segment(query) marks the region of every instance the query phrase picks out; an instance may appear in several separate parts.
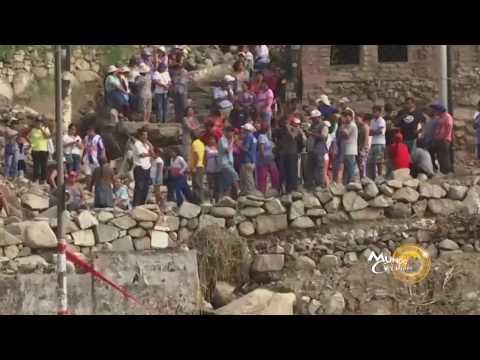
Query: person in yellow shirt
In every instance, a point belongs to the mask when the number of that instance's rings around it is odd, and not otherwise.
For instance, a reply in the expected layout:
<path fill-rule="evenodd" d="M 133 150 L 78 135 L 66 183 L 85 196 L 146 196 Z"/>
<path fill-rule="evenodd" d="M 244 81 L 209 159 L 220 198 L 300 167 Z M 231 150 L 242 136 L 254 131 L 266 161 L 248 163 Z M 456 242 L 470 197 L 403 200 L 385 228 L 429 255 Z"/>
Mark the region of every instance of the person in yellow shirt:
<path fill-rule="evenodd" d="M 192 134 L 194 141 L 192 142 L 190 159 L 191 159 L 190 167 L 192 172 L 192 189 L 195 194 L 199 197 L 200 202 L 204 202 L 204 192 L 205 160 L 205 146 L 201 139 L 194 134 Z"/>
<path fill-rule="evenodd" d="M 48 151 L 48 142 L 51 136 L 50 131 L 42 118 L 37 118 L 34 123 L 29 135 L 29 141 L 31 145 L 33 164 L 33 177 L 32 181 L 36 183 L 39 179 L 41 184 L 45 184 L 47 179 Z"/>

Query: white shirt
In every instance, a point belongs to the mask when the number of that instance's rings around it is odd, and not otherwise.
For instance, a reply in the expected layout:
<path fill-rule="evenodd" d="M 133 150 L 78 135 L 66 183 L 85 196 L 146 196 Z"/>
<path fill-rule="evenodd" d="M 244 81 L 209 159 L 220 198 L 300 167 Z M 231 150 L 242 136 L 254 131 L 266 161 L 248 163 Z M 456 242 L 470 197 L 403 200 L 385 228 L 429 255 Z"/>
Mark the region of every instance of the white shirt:
<path fill-rule="evenodd" d="M 179 156 L 178 155 L 172 163 L 170 167 L 178 169 L 180 174 L 183 175 L 188 169 L 188 165 L 184 159 L 183 157 Z"/>
<path fill-rule="evenodd" d="M 268 63 L 270 62 L 269 53 L 269 49 L 267 45 L 259 45 L 255 47 L 255 49 L 257 60 L 258 61 L 266 63 Z"/>
<path fill-rule="evenodd" d="M 381 117 L 380 117 L 376 119 L 372 119 L 370 124 L 370 128 L 372 131 L 376 131 L 380 129 L 381 128 L 383 128 L 381 134 L 379 135 L 373 135 L 372 138 L 371 144 L 374 145 L 386 145 L 386 140 L 385 136 L 386 130 L 386 124 L 385 120 Z"/>
<path fill-rule="evenodd" d="M 227 91 L 220 87 L 214 87 L 213 90 L 213 96 L 216 101 L 220 99 L 226 98 L 230 95 L 233 95 L 233 91 L 230 89 Z M 223 109 L 225 109 L 233 106 L 232 102 L 230 100 L 226 99 L 222 101 L 220 101 L 218 105 Z"/>
<path fill-rule="evenodd" d="M 81 155 L 81 148 L 77 146 L 73 145 L 69 146 L 64 145 L 72 142 L 76 142 L 79 144 L 83 143 L 82 142 L 81 137 L 77 135 L 78 136 L 71 136 L 67 134 L 63 135 L 64 151 L 65 155 L 70 155 L 72 154 L 77 155 Z"/>
<path fill-rule="evenodd" d="M 157 94 L 163 94 L 168 93 L 168 87 L 172 82 L 168 71 L 165 71 L 161 73 L 157 71 L 155 72 L 154 72 L 152 80 L 157 81 L 161 84 L 165 86 L 167 86 L 167 89 L 161 86 L 155 84 L 155 88 L 154 93 Z"/>
<path fill-rule="evenodd" d="M 138 140 L 134 142 L 133 153 L 134 167 L 139 166 L 143 168 L 145 170 L 147 170 L 151 168 L 151 159 L 149 156 L 145 157 L 141 157 L 139 156 L 143 154 L 148 155 L 150 150 L 150 147 L 139 140 Z"/>

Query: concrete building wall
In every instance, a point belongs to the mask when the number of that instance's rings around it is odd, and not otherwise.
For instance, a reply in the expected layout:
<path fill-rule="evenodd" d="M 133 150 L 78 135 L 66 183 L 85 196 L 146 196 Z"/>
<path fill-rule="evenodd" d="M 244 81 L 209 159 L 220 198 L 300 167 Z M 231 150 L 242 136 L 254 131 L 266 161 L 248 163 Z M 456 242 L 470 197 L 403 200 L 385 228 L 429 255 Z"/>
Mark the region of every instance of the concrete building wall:
<path fill-rule="evenodd" d="M 378 58 L 378 45 L 361 45 L 360 54 L 360 63 L 356 65 L 330 65 L 332 45 L 307 45 L 302 47 L 302 59 L 301 66 L 303 86 L 303 103 L 312 104 L 322 94 L 326 94 L 334 101 L 346 96 L 351 99 L 356 109 L 360 111 L 370 111 L 372 104 L 380 104 L 391 103 L 398 106 L 404 102 L 407 97 L 412 96 L 422 105 L 439 99 L 438 74 L 439 61 L 437 47 L 433 45 L 408 45 L 408 62 L 379 63 Z M 472 149 L 474 144 L 472 119 L 477 104 L 480 100 L 480 45 L 452 45 L 452 77 L 454 114 L 456 121 L 457 146 Z"/>

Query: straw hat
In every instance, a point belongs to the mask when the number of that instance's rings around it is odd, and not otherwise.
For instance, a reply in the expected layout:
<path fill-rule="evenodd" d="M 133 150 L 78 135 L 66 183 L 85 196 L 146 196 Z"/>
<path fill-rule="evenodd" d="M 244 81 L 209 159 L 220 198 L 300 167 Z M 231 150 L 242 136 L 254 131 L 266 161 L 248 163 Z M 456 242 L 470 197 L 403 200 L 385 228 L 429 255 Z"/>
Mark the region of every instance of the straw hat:
<path fill-rule="evenodd" d="M 114 65 L 110 65 L 108 68 L 107 73 L 108 71 L 108 74 L 114 73 L 118 71 L 119 69 Z"/>
<path fill-rule="evenodd" d="M 332 105 L 331 104 L 329 99 L 327 95 L 324 94 L 320 96 L 319 99 L 316 100 L 317 103 L 320 103 L 321 102 L 328 106 Z"/>

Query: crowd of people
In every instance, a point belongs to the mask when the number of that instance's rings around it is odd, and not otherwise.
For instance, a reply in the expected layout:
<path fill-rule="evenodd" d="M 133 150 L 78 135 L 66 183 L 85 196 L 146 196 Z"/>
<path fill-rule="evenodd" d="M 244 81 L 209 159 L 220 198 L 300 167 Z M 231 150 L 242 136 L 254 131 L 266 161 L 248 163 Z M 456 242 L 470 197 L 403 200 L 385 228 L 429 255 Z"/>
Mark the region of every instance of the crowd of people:
<path fill-rule="evenodd" d="M 163 148 L 151 144 L 147 129 L 141 129 L 127 150 L 121 169 L 112 168 L 101 136 L 91 126 L 82 140 L 75 125 L 71 125 L 63 138 L 65 152 L 66 188 L 69 209 L 86 208 L 84 190 L 77 181 L 81 171 L 87 176 L 87 189 L 94 192 L 94 208 L 118 207 L 124 209 L 146 204 L 150 194 L 162 209 L 167 201 L 175 201 L 179 207 L 185 200 L 198 204 L 218 202 L 224 195 L 236 198 L 241 195 L 274 196 L 304 189 L 309 190 L 328 186 L 331 182 L 347 184 L 366 178 L 389 178 L 397 169 L 409 169 L 413 176 L 423 173 L 430 177 L 453 172 L 452 142 L 453 138 L 453 119 L 442 104 L 435 103 L 423 109 L 417 107 L 415 99 L 408 98 L 399 112 L 390 104 L 375 106 L 367 113 L 354 111 L 348 98 L 341 98 L 334 105 L 326 94 L 319 97 L 314 107 L 309 108 L 292 101 L 281 106 L 282 71 L 271 62 L 268 45 L 241 46 L 231 72 L 212 91 L 212 102 L 209 116 L 200 120 L 194 108 L 188 105 L 189 76 L 182 64 L 184 48 L 176 45 L 168 55 L 164 47 L 144 48 L 141 55 L 133 59 L 129 67 L 110 66 L 105 81 L 105 97 L 107 104 L 127 116 L 133 111 L 141 113 L 145 122 L 149 122 L 153 111 L 157 122 L 167 122 L 169 97 L 173 99 L 176 121 L 183 123 L 182 145 Z M 49 145 L 52 134 L 41 117 L 31 128 L 20 132 L 6 146 L 6 175 L 10 177 L 24 176 L 27 151 L 31 150 L 33 165 L 33 182 L 47 183 L 56 190 L 56 170 L 47 166 L 52 153 Z M 134 180 L 133 199 L 129 197 L 129 189 L 124 180 L 129 176 Z M 480 126 L 480 112 L 476 117 L 477 133 Z M 164 185 L 167 189 L 166 198 L 162 190 Z"/>

